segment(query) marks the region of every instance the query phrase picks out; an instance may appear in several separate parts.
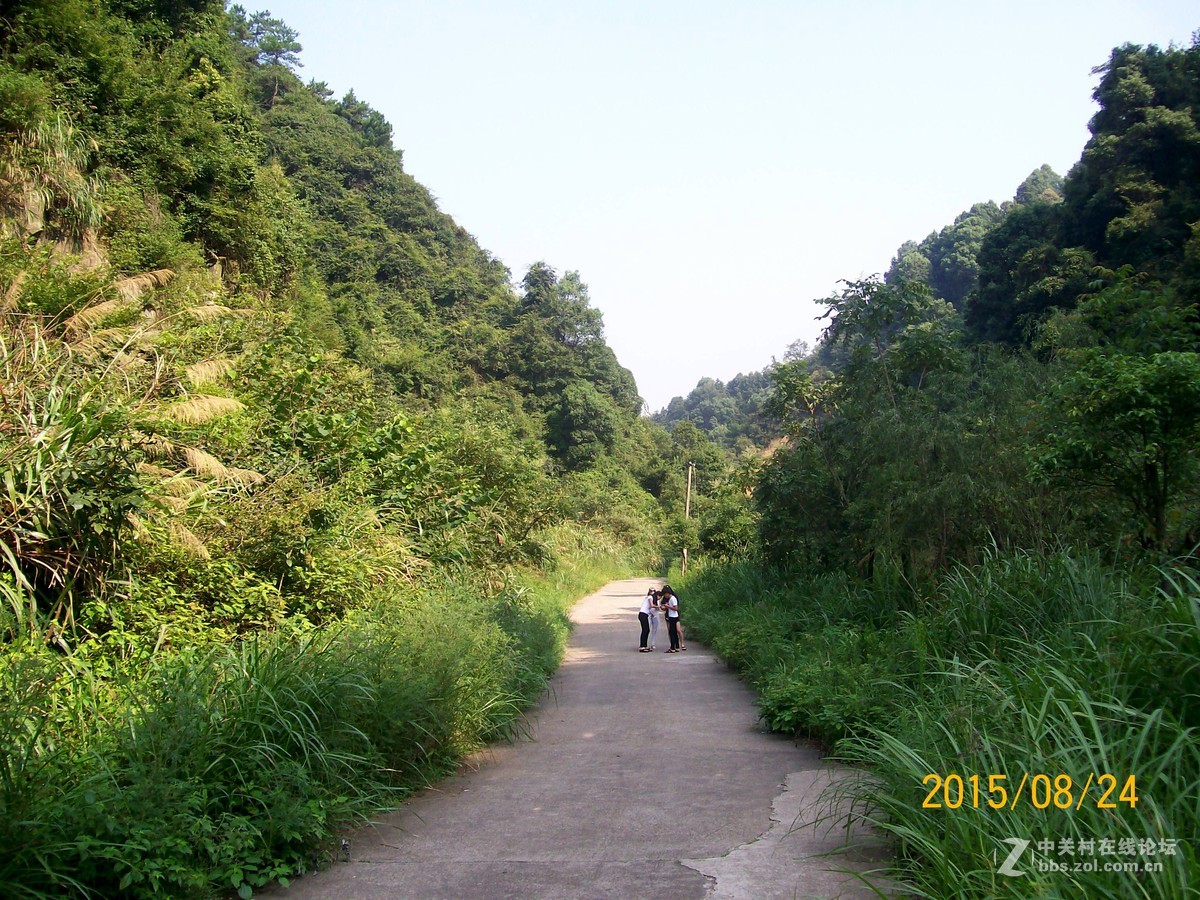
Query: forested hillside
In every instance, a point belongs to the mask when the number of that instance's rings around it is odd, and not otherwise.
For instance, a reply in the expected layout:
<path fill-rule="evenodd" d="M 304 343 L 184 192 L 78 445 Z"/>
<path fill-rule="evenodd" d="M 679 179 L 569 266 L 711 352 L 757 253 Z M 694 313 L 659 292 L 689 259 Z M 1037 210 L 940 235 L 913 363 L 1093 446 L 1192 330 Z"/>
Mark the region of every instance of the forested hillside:
<path fill-rule="evenodd" d="M 758 689 L 762 716 L 775 730 L 814 737 L 871 773 L 849 790 L 899 853 L 894 875 L 922 896 L 1184 897 L 1200 889 L 1197 859 L 1200 702 L 1200 346 L 1197 177 L 1200 172 L 1200 44 L 1184 48 L 1121 46 L 1101 68 L 1091 137 L 1081 159 L 1062 180 L 1046 167 L 1032 174 L 1009 204 L 979 203 L 937 233 L 902 246 L 885 277 L 852 282 L 826 301 L 828 325 L 817 348 L 767 368 L 772 385 L 765 405 L 786 438 L 767 458 L 746 464 L 742 511 L 752 534 L 743 548 L 691 571 L 680 593 L 690 598 L 689 634 L 706 639 Z M 756 415 L 720 426 L 730 434 L 757 421 Z"/>
<path fill-rule="evenodd" d="M 483 743 L 510 733 L 559 661 L 570 600 L 617 573 L 644 569 L 681 545 L 687 448 L 642 417 L 637 387 L 604 340 L 602 319 L 580 274 L 539 263 L 516 279 L 406 173 L 388 121 L 352 93 L 336 100 L 323 84 L 299 79 L 300 37 L 281 20 L 210 0 L 36 0 L 6 5 L 0 23 L 0 387 L 3 484 L 0 511 L 0 894 L 103 896 L 249 894 L 324 861 L 338 828 L 406 795 Z"/>

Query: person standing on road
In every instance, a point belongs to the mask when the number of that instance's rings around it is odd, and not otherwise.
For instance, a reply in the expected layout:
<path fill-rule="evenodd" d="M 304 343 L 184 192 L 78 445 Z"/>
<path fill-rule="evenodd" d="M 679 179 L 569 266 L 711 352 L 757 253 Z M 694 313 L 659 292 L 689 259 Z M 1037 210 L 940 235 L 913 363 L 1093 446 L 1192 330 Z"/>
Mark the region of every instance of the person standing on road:
<path fill-rule="evenodd" d="M 656 649 L 656 642 L 659 629 L 660 609 L 660 592 L 652 589 L 650 593 L 651 607 L 649 614 L 649 624 L 650 628 L 649 645 L 649 649 L 652 651 Z"/>
<path fill-rule="evenodd" d="M 670 641 L 670 649 L 664 652 L 671 653 L 676 653 L 680 651 L 679 610 L 678 598 L 668 584 L 662 587 L 660 605 L 664 605 Z"/>
<path fill-rule="evenodd" d="M 653 590 L 651 587 L 643 599 L 638 615 L 641 630 L 639 652 L 650 652 L 651 648 L 648 645 L 648 638 L 651 629 L 650 622 L 650 615 L 657 615 L 653 610 Z"/>

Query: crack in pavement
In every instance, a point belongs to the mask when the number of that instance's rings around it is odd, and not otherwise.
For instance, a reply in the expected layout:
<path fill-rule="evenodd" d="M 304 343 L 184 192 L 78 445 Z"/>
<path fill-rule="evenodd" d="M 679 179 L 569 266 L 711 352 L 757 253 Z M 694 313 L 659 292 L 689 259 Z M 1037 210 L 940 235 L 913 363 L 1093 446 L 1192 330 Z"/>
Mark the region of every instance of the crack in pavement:
<path fill-rule="evenodd" d="M 838 815 L 838 795 L 824 793 L 838 778 L 855 777 L 850 773 L 828 767 L 788 773 L 782 792 L 772 801 L 771 826 L 756 838 L 719 856 L 681 861 L 711 879 L 710 900 L 767 900 L 803 898 L 854 898 L 875 897 L 888 886 L 880 879 L 871 879 L 878 891 L 856 880 L 852 872 L 864 873 L 888 860 L 884 844 L 864 828 L 852 825 L 846 815 Z"/>

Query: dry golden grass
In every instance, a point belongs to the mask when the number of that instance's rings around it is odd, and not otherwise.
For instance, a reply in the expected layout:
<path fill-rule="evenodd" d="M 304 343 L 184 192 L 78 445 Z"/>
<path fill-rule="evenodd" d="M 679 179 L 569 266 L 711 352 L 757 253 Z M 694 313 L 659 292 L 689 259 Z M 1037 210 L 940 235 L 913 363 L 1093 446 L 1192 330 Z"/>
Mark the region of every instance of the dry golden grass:
<path fill-rule="evenodd" d="M 262 483 L 266 480 L 264 475 L 255 471 L 241 468 L 230 468 L 233 478 L 233 482 L 245 487 L 251 487 Z"/>
<path fill-rule="evenodd" d="M 244 409 L 244 404 L 233 398 L 215 396 L 202 395 L 166 407 L 160 412 L 164 417 L 172 421 L 184 424 L 200 424 L 225 415 Z"/>
<path fill-rule="evenodd" d="M 170 459 L 178 455 L 179 449 L 175 443 L 160 435 L 149 435 L 136 430 L 130 433 L 130 441 L 153 459 L 164 460 Z"/>
<path fill-rule="evenodd" d="M 67 333 L 73 335 L 80 335 L 87 331 L 104 318 L 128 307 L 130 302 L 125 299 L 114 299 L 90 305 L 80 310 L 65 321 L 64 325 Z"/>
<path fill-rule="evenodd" d="M 113 348 L 122 346 L 131 340 L 129 329 L 120 327 L 114 327 L 89 332 L 79 340 L 70 344 L 72 350 L 89 360 L 97 358 L 104 352 L 110 352 Z"/>
<path fill-rule="evenodd" d="M 177 474 L 172 471 L 163 467 L 154 465 L 149 463 L 138 463 L 136 468 L 139 473 L 150 477 L 165 479 Z"/>
<path fill-rule="evenodd" d="M 179 499 L 185 502 L 208 489 L 209 485 L 202 481 L 187 476 L 167 468 L 148 463 L 138 463 L 137 469 L 139 473 L 151 479 L 156 479 L 152 489 L 174 499 Z"/>
<path fill-rule="evenodd" d="M 215 457 L 197 448 L 186 448 L 183 454 L 188 467 L 200 477 L 210 478 L 223 485 L 248 487 L 263 483 L 266 479 L 262 474 L 251 470 L 227 466 Z"/>
<path fill-rule="evenodd" d="M 207 560 L 211 558 L 206 546 L 199 537 L 182 523 L 173 521 L 170 527 L 172 539 L 182 548 L 199 558 Z"/>
<path fill-rule="evenodd" d="M 137 300 L 148 290 L 166 286 L 175 276 L 175 271 L 168 269 L 161 269 L 117 280 L 112 285 L 124 303 Z"/>
<path fill-rule="evenodd" d="M 20 297 L 23 285 L 27 277 L 27 271 L 21 270 L 17 274 L 5 292 L 2 300 L 0 300 L 0 313 L 7 312 L 15 307 Z"/>
<path fill-rule="evenodd" d="M 182 453 L 187 466 L 197 475 L 204 478 L 211 478 L 220 482 L 230 480 L 232 474 L 230 469 L 223 464 L 220 460 L 204 451 L 197 448 L 186 448 Z"/>
<path fill-rule="evenodd" d="M 186 367 L 185 371 L 189 380 L 195 386 L 218 381 L 230 372 L 234 366 L 234 362 L 227 358 L 219 357 L 195 363 Z"/>

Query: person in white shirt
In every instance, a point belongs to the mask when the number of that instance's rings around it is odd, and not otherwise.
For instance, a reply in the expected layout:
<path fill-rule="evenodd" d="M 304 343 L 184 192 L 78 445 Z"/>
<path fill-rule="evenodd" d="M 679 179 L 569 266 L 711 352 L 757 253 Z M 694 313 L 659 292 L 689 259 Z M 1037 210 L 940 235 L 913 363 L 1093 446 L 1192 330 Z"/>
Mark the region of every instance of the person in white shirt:
<path fill-rule="evenodd" d="M 653 609 L 653 589 L 649 589 L 643 600 L 638 613 L 638 617 L 641 629 L 639 652 L 651 652 L 651 648 L 648 645 L 648 638 L 651 629 L 650 622 L 650 617 L 657 614 Z"/>
<path fill-rule="evenodd" d="M 677 597 L 669 585 L 665 585 L 661 591 L 660 600 L 660 605 L 665 604 L 667 624 L 670 641 L 670 649 L 664 652 L 671 653 L 680 652 L 681 644 L 679 622 L 679 603 Z"/>

